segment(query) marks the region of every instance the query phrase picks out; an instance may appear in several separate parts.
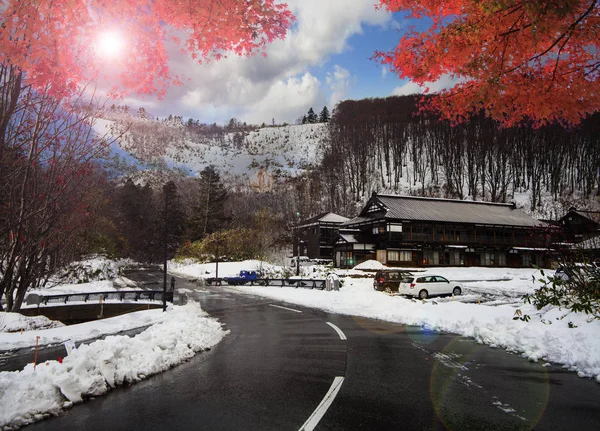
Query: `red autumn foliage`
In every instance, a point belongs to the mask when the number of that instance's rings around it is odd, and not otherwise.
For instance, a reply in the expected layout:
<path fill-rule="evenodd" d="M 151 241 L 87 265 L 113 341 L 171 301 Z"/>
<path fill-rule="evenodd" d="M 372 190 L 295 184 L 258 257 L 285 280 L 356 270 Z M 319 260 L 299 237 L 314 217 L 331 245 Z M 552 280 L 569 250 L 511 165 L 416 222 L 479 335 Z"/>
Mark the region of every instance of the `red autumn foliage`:
<path fill-rule="evenodd" d="M 0 63 L 10 64 L 24 71 L 33 84 L 41 88 L 49 86 L 56 95 L 70 94 L 79 83 L 95 78 L 99 70 L 107 67 L 122 70 L 119 87 L 112 89 L 119 93 L 123 91 L 163 95 L 168 85 L 180 83 L 180 77 L 170 75 L 166 44 L 173 43 L 197 60 L 220 59 L 227 51 L 245 56 L 264 51 L 267 43 L 284 37 L 294 18 L 287 6 L 272 0 L 205 0 L 184 2 L 169 0 L 124 0 L 107 2 L 103 0 L 8 0 L 2 2 L 0 17 L 0 47 Z M 123 37 L 124 47 L 119 59 L 104 59 L 97 44 L 101 34 L 114 30 Z"/>
<path fill-rule="evenodd" d="M 429 18 L 432 24 L 423 31 L 412 29 L 403 35 L 394 51 L 376 53 L 377 60 L 386 65 L 401 78 L 408 78 L 422 86 L 437 80 L 444 75 L 449 75 L 459 81 L 452 89 L 441 91 L 438 97 L 425 100 L 426 107 L 440 112 L 444 118 L 459 121 L 481 111 L 509 126 L 528 121 L 537 126 L 551 122 L 576 125 L 586 115 L 600 110 L 600 9 L 597 0 L 381 0 L 378 7 L 394 12 L 406 12 L 411 18 Z"/>

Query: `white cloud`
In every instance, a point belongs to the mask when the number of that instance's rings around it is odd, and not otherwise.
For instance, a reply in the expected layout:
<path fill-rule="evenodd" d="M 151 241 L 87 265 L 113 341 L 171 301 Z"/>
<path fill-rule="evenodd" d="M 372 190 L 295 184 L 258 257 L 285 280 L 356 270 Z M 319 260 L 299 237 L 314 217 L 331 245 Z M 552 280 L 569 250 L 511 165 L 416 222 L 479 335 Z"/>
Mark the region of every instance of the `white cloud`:
<path fill-rule="evenodd" d="M 431 82 L 427 82 L 425 86 L 420 86 L 414 82 L 410 81 L 403 85 L 397 87 L 392 91 L 392 95 L 401 95 L 420 94 L 425 92 L 426 88 L 428 88 L 430 93 L 435 93 L 441 90 L 447 89 L 452 87 L 459 82 L 459 78 L 451 78 L 450 75 L 445 74 L 440 77 L 437 81 Z"/>
<path fill-rule="evenodd" d="M 323 65 L 330 56 L 350 49 L 348 39 L 353 35 L 362 33 L 363 24 L 387 26 L 391 21 L 391 15 L 383 11 L 377 11 L 372 0 L 287 0 L 288 5 L 298 19 L 284 41 L 275 41 L 267 48 L 268 57 L 255 56 L 250 58 L 231 56 L 220 61 L 199 65 L 190 58 L 182 57 L 175 46 L 170 51 L 174 59 L 170 64 L 171 73 L 185 77 L 184 86 L 171 88 L 157 110 L 153 110 L 153 115 L 166 115 L 173 113 L 206 121 L 220 122 L 218 118 L 207 118 L 207 116 L 223 115 L 221 122 L 233 116 L 243 121 L 261 123 L 275 117 L 278 122 L 292 122 L 312 105 L 319 106 L 326 102 L 319 80 L 307 72 L 309 67 Z M 352 82 L 343 76 L 344 68 L 334 69 L 331 83 L 328 75 L 327 81 L 333 92 L 332 101 L 340 101 Z M 138 104 L 148 106 L 143 100 Z"/>
<path fill-rule="evenodd" d="M 327 73 L 326 81 L 331 90 L 330 105 L 333 108 L 336 104 L 345 99 L 346 94 L 353 84 L 354 80 L 349 71 L 338 65 L 334 65 L 334 71 Z"/>
<path fill-rule="evenodd" d="M 321 90 L 320 81 L 309 73 L 307 72 L 300 78 L 291 77 L 284 81 L 277 81 L 273 83 L 264 97 L 255 103 L 248 109 L 244 119 L 249 122 L 255 124 L 259 124 L 265 122 L 269 123 L 271 118 L 275 118 L 276 123 L 288 122 L 292 123 L 312 106 L 321 106 L 325 105 L 325 98 Z"/>

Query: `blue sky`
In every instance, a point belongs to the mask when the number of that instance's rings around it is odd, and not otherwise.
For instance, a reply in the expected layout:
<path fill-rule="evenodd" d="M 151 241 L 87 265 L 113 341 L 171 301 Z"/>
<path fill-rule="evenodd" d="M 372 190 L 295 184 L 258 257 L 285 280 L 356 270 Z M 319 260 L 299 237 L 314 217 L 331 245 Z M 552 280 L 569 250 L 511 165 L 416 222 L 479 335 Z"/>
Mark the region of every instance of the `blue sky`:
<path fill-rule="evenodd" d="M 183 75 L 186 79 L 183 86 L 170 89 L 165 100 L 128 98 L 123 101 L 135 109 L 142 105 L 153 116 L 181 115 L 185 118 L 196 118 L 203 122 L 223 124 L 233 117 L 251 124 L 270 123 L 273 117 L 278 124 L 285 122 L 293 123 L 312 106 L 318 113 L 325 104 L 331 111 L 340 100 L 413 93 L 420 90 L 413 84 L 403 82 L 370 59 L 376 50 L 387 51 L 394 48 L 407 21 L 400 16 L 374 9 L 375 0 L 286 0 L 297 20 L 285 40 L 272 43 L 267 50 L 268 57 L 239 58 L 235 56 L 208 64 L 198 65 L 189 58 L 181 57 L 174 48 L 170 67 L 173 73 Z"/>

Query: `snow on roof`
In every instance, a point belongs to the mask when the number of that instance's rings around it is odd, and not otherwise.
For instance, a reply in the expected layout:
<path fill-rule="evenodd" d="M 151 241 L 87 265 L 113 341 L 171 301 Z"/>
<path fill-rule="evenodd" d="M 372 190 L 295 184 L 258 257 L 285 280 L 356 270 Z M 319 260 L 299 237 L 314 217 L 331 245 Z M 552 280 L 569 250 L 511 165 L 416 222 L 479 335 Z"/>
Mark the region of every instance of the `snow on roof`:
<path fill-rule="evenodd" d="M 595 250 L 600 249 L 600 236 L 596 236 L 598 237 L 593 237 L 574 245 L 573 247 L 577 249 L 590 250 Z"/>
<path fill-rule="evenodd" d="M 416 220 L 497 225 L 525 227 L 544 226 L 543 222 L 537 220 L 517 209 L 511 204 L 431 198 L 393 195 L 373 195 L 370 202 L 383 210 L 385 219 Z M 362 211 L 360 217 L 369 217 L 367 210 L 371 207 L 367 206 Z"/>
<path fill-rule="evenodd" d="M 330 212 L 320 219 L 320 221 L 325 222 L 342 223 L 350 219 L 347 219 L 349 218 L 333 213 Z"/>
<path fill-rule="evenodd" d="M 356 235 L 348 234 L 340 234 L 340 237 L 345 241 L 348 243 L 357 243 L 359 242 L 355 236 Z"/>

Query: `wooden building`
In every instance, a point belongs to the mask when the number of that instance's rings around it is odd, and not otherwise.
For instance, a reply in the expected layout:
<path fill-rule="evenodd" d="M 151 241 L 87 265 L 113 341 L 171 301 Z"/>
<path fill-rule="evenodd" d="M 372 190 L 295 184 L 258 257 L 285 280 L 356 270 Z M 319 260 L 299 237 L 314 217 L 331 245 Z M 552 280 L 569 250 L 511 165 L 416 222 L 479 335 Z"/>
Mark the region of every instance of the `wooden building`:
<path fill-rule="evenodd" d="M 334 242 L 334 265 L 345 268 L 351 267 L 365 260 L 374 259 L 388 266 L 483 266 L 512 267 L 549 266 L 554 254 L 553 250 L 548 247 L 553 227 L 531 217 L 518 209 L 512 204 L 507 204 L 378 194 L 374 193 L 358 216 L 341 224 Z"/>
<path fill-rule="evenodd" d="M 590 211 L 578 210 L 572 207 L 559 221 L 559 225 L 562 227 L 564 236 L 563 240 L 566 242 L 575 244 L 593 238 L 600 236 L 600 212 L 594 211 Z"/>
<path fill-rule="evenodd" d="M 332 240 L 337 233 L 340 225 L 350 219 L 330 212 L 326 212 L 303 221 L 299 223 L 295 226 L 294 242 L 294 256 L 307 256 L 312 259 L 318 259 L 333 260 L 333 247 Z"/>

